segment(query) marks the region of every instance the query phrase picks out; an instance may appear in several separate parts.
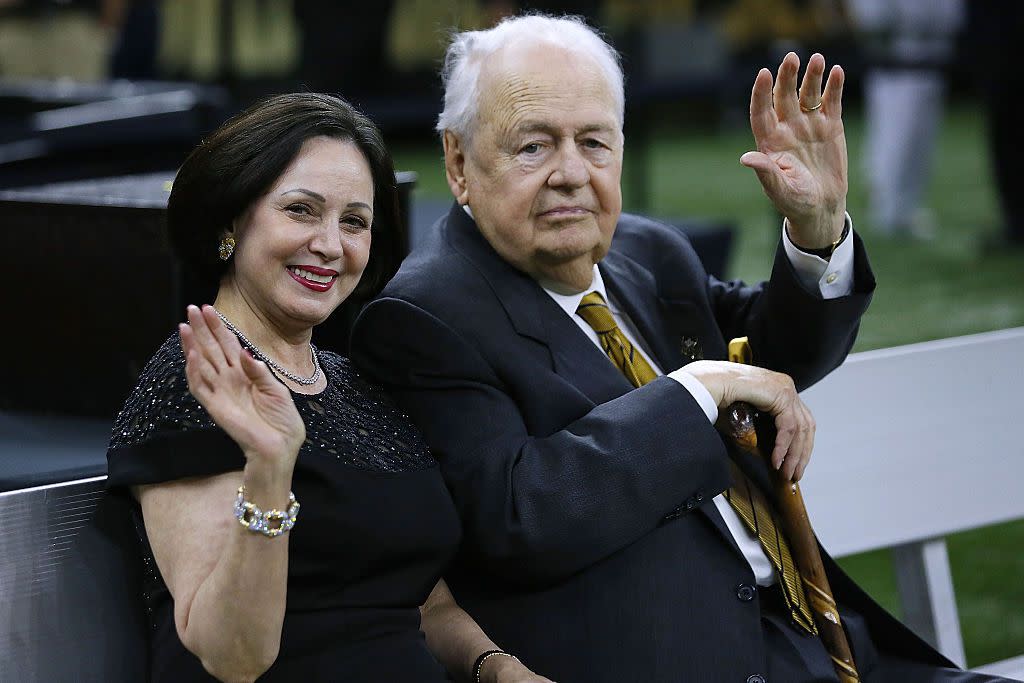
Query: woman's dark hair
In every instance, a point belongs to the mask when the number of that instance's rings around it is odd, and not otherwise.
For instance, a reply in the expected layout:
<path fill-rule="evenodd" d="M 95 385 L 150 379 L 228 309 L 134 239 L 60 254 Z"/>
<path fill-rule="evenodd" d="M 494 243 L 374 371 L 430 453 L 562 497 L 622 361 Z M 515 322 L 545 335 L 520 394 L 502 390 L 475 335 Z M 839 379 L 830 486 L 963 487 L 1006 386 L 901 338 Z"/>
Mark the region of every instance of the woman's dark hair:
<path fill-rule="evenodd" d="M 170 242 L 197 291 L 189 294 L 211 300 L 229 264 L 218 259 L 219 240 L 237 218 L 270 189 L 300 151 L 304 142 L 312 137 L 325 136 L 352 142 L 366 156 L 374 185 L 374 213 L 370 254 L 364 274 L 345 306 L 351 310 L 374 295 L 394 273 L 404 253 L 404 237 L 398 213 L 398 196 L 392 160 L 376 124 L 341 98 L 321 93 L 293 93 L 274 96 L 259 102 L 225 122 L 201 142 L 186 159 L 176 175 L 169 198 L 167 218 Z"/>

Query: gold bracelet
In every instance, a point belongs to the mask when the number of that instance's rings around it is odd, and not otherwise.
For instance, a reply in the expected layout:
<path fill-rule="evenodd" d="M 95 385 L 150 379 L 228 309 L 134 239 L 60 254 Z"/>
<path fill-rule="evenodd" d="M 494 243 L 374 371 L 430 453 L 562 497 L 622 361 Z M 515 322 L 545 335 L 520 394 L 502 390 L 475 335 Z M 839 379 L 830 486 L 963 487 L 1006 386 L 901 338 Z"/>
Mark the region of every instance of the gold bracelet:
<path fill-rule="evenodd" d="M 236 500 L 234 506 L 234 515 L 242 527 L 254 533 L 260 533 L 269 537 L 275 537 L 288 532 L 292 529 L 297 519 L 300 506 L 294 494 L 289 491 L 289 504 L 287 510 L 283 511 L 272 509 L 264 511 L 252 502 L 245 499 L 245 486 L 243 485 L 238 488 Z"/>
<path fill-rule="evenodd" d="M 791 236 L 788 231 L 788 217 L 786 220 L 786 232 L 790 241 L 799 251 L 813 255 L 828 261 L 838 247 L 847 237 L 850 231 L 850 223 L 844 219 L 844 225 L 839 238 L 832 242 L 829 246 L 821 248 L 807 248 L 799 246 L 793 241 Z"/>

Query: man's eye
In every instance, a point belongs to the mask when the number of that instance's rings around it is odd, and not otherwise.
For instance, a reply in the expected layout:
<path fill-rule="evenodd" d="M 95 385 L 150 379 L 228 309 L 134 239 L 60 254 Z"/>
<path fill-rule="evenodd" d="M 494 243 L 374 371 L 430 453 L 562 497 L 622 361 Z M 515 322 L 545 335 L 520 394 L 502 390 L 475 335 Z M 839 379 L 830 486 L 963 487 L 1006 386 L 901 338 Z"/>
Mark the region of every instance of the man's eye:
<path fill-rule="evenodd" d="M 591 149 L 599 149 L 604 147 L 603 142 L 597 139 L 592 138 L 588 138 L 583 141 L 584 146 Z"/>
<path fill-rule="evenodd" d="M 538 153 L 540 151 L 541 147 L 539 143 L 531 143 L 524 146 L 520 151 L 523 153 L 530 155 Z"/>

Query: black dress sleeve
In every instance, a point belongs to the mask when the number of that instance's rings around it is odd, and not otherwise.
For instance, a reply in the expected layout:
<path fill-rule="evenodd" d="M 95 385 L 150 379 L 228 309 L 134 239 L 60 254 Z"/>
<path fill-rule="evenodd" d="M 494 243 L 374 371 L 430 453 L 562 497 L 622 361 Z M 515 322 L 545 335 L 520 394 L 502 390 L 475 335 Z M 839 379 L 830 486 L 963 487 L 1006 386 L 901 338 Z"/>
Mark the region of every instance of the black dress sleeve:
<path fill-rule="evenodd" d="M 185 375 L 185 363 L 179 336 L 176 331 L 150 359 L 116 419 L 107 452 L 109 488 L 119 488 L 133 485 L 157 483 L 189 477 L 213 475 L 243 469 L 245 461 L 242 451 L 232 439 L 214 423 L 205 410 L 189 391 Z"/>

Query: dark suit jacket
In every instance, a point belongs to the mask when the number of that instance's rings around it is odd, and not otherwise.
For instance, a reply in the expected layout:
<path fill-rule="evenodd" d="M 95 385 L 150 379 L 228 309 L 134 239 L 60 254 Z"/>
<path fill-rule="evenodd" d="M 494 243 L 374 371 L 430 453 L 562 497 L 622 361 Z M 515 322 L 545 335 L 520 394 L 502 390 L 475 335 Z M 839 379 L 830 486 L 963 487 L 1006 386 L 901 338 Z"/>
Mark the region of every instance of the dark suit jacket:
<path fill-rule="evenodd" d="M 728 486 L 726 445 L 691 395 L 675 381 L 664 376 L 636 390 L 537 283 L 499 258 L 463 210 L 457 206 L 434 226 L 431 241 L 407 260 L 379 299 L 369 305 L 355 324 L 351 354 L 358 367 L 388 388 L 427 436 L 463 519 L 465 543 L 448 579 L 457 598 L 499 645 L 520 656 L 527 665 L 561 683 L 576 681 L 741 681 L 766 668 L 758 599 L 743 601 L 738 587 L 755 584 L 751 570 L 710 499 Z M 674 228 L 626 214 L 620 219 L 610 252 L 599 266 L 609 292 L 620 302 L 666 373 L 688 363 L 679 346 L 683 337 L 697 338 L 707 359 L 725 359 L 727 339 L 748 334 L 759 364 L 790 374 L 801 388 L 809 385 L 843 362 L 875 285 L 862 245 L 855 234 L 855 292 L 828 302 L 802 288 L 780 246 L 769 283 L 754 287 L 709 278 L 686 238 Z M 947 663 L 885 613 L 827 559 L 840 600 L 865 616 L 877 642 L 911 657 Z M 860 616 L 848 610 L 847 625 L 863 670 L 877 659 Z"/>

